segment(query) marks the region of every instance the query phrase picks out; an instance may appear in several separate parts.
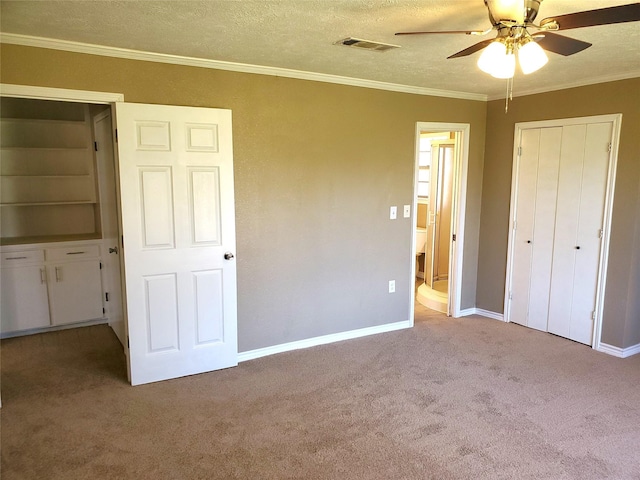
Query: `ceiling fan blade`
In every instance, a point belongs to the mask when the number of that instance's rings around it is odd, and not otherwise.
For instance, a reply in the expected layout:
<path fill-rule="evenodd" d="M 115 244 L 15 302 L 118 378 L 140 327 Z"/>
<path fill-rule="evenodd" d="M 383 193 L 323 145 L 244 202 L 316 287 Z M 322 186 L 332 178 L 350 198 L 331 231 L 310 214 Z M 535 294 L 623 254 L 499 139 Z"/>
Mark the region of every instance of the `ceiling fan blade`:
<path fill-rule="evenodd" d="M 554 17 L 550 17 L 543 19 L 540 23 L 541 28 L 552 22 L 556 22 L 561 30 L 609 24 L 640 21 L 640 3 L 635 3 L 624 5 L 578 12 Z"/>
<path fill-rule="evenodd" d="M 572 55 L 586 49 L 593 44 L 590 43 L 548 32 L 534 35 L 534 38 L 539 45 L 544 49 L 564 56 Z"/>
<path fill-rule="evenodd" d="M 467 56 L 476 52 L 484 48 L 494 41 L 496 38 L 492 38 L 480 42 L 473 45 L 448 57 L 448 59 L 457 58 Z"/>
<path fill-rule="evenodd" d="M 485 31 L 470 31 L 430 31 L 408 32 L 399 32 L 395 33 L 396 36 L 401 35 L 412 35 L 433 34 L 457 34 L 478 35 L 482 35 L 486 33 Z"/>

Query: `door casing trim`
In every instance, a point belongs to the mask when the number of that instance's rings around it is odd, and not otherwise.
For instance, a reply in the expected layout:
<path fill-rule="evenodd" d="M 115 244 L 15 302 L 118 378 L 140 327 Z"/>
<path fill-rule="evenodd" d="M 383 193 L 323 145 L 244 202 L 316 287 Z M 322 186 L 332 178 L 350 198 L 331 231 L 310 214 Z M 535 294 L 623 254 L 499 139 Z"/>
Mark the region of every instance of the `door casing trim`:
<path fill-rule="evenodd" d="M 463 316 L 463 311 L 461 307 L 462 287 L 463 255 L 464 251 L 467 180 L 470 132 L 471 127 L 469 123 L 423 122 L 417 122 L 415 134 L 413 207 L 414 217 L 412 222 L 411 245 L 411 278 L 410 319 L 413 325 L 415 313 L 414 309 L 415 295 L 415 255 L 416 251 L 415 242 L 417 219 L 417 198 L 419 162 L 419 141 L 421 132 L 454 132 L 456 136 L 456 142 L 460 147 L 454 170 L 454 175 L 452 197 L 452 234 L 456 234 L 456 242 L 451 242 L 449 286 L 449 313 L 455 318 Z"/>

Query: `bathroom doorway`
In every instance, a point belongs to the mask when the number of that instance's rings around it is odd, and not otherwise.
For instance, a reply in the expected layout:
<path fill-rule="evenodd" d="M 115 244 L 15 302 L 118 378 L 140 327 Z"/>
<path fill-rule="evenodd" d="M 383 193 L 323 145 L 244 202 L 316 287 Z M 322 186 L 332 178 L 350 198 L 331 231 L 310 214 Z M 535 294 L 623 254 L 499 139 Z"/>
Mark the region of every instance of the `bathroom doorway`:
<path fill-rule="evenodd" d="M 448 315 L 459 316 L 460 304 L 462 253 L 462 233 L 466 179 L 466 169 L 465 132 L 468 138 L 468 129 L 452 128 L 443 124 L 429 124 L 419 123 L 416 136 L 416 165 L 415 210 L 416 214 L 415 235 L 415 262 L 416 298 L 419 303 L 429 308 Z"/>

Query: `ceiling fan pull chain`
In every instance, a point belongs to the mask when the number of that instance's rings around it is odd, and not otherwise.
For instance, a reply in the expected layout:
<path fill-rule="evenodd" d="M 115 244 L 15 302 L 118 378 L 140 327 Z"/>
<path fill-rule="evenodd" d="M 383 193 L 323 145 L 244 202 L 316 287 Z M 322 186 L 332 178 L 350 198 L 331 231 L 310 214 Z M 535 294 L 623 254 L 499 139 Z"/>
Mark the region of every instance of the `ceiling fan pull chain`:
<path fill-rule="evenodd" d="M 505 114 L 509 112 L 508 111 L 509 101 L 513 101 L 513 88 L 514 78 L 516 77 L 511 77 L 507 79 L 507 91 L 505 97 L 506 97 L 505 110 Z"/>
<path fill-rule="evenodd" d="M 510 80 L 511 79 L 507 78 L 506 83 L 505 106 L 505 115 L 508 111 L 509 99 L 509 90 Z"/>

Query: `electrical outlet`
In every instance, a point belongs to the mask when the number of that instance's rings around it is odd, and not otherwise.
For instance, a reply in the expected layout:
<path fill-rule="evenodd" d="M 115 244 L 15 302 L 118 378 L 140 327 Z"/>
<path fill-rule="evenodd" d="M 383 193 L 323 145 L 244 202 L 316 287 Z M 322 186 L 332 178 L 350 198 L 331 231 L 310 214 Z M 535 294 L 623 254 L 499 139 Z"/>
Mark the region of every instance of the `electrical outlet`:
<path fill-rule="evenodd" d="M 410 217 L 410 213 L 411 209 L 410 210 L 410 205 L 404 205 L 403 215 L 405 219 Z"/>
<path fill-rule="evenodd" d="M 391 206 L 390 209 L 390 218 L 391 220 L 395 220 L 397 217 L 397 206 Z"/>
<path fill-rule="evenodd" d="M 389 293 L 395 293 L 395 280 L 390 280 L 389 283 Z"/>

